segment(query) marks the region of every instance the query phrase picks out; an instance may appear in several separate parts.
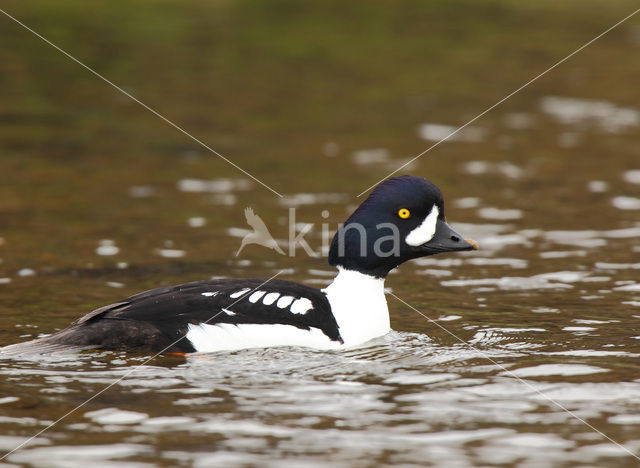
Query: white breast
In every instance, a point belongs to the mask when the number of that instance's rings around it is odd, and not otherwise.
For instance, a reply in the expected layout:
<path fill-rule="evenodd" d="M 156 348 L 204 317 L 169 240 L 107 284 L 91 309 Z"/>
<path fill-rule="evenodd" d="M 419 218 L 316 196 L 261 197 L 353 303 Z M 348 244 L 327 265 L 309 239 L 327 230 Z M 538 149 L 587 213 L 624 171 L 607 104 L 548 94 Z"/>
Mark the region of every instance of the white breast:
<path fill-rule="evenodd" d="M 370 276 L 354 271 L 346 270 L 338 267 L 339 273 L 331 284 L 324 290 L 330 303 L 332 312 L 339 326 L 339 331 L 345 346 L 354 346 L 365 342 L 376 337 L 384 335 L 390 331 L 389 313 L 384 292 L 384 279 Z"/>
<path fill-rule="evenodd" d="M 311 327 L 309 331 L 294 326 L 281 324 L 237 324 L 221 323 L 219 324 L 189 324 L 186 337 L 198 352 L 211 352 L 227 350 L 234 350 L 280 346 L 302 346 L 320 349 L 334 349 L 339 347 L 341 343 L 329 339 L 320 329 Z"/>

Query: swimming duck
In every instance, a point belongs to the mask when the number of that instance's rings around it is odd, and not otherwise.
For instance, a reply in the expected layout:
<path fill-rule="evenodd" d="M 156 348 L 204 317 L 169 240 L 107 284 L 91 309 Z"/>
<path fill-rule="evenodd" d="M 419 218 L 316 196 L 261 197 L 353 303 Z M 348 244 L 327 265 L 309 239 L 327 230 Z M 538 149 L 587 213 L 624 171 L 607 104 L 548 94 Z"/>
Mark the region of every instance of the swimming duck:
<path fill-rule="evenodd" d="M 188 353 L 279 346 L 301 346 L 319 349 L 333 349 L 356 346 L 390 332 L 390 318 L 384 291 L 384 281 L 389 272 L 408 260 L 445 252 L 477 250 L 476 241 L 466 240 L 446 223 L 443 197 L 439 189 L 425 178 L 405 175 L 388 179 L 379 184 L 338 230 L 331 243 L 328 260 L 338 271 L 331 284 L 322 290 L 295 282 L 277 279 L 214 279 L 149 290 L 94 310 L 57 333 L 25 343 L 8 346 L 4 350 L 17 351 L 29 348 L 42 350 L 66 348 Z"/>

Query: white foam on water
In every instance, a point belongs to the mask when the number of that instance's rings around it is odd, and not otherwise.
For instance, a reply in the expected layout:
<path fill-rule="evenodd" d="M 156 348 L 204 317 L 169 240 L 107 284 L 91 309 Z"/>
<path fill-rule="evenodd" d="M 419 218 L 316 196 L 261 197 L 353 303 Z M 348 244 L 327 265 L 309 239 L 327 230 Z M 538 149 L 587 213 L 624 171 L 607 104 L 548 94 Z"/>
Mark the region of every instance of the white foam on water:
<path fill-rule="evenodd" d="M 99 246 L 96 248 L 95 253 L 100 256 L 110 256 L 117 255 L 121 250 L 116 246 L 114 241 L 109 239 L 104 239 L 99 242 Z"/>
<path fill-rule="evenodd" d="M 30 437 L 25 437 L 6 435 L 0 435 L 0 450 L 5 450 L 7 451 L 12 450 L 21 444 L 25 442 L 29 441 L 29 445 L 47 445 L 51 444 L 51 439 L 41 436 L 33 439 L 32 441 Z"/>
<path fill-rule="evenodd" d="M 640 424 L 640 414 L 618 414 L 608 418 L 608 422 L 614 424 L 619 424 L 623 425 L 632 424 Z"/>
<path fill-rule="evenodd" d="M 571 350 L 567 351 L 560 351 L 550 352 L 544 353 L 550 355 L 572 356 L 585 357 L 622 357 L 624 356 L 629 357 L 640 356 L 640 354 L 631 353 L 623 351 L 615 351 L 593 350 Z"/>
<path fill-rule="evenodd" d="M 252 184 L 250 180 L 246 179 L 232 179 L 224 178 L 208 180 L 202 179 L 190 179 L 189 178 L 179 180 L 177 184 L 178 190 L 185 192 L 191 192 L 200 193 L 204 192 L 224 194 L 228 192 L 240 190 L 247 190 L 251 188 Z"/>
<path fill-rule="evenodd" d="M 392 375 L 384 379 L 385 383 L 393 384 L 412 385 L 426 385 L 457 379 L 461 377 L 457 374 L 451 373 L 423 374 L 418 374 L 406 372 L 403 372 L 396 375 Z"/>
<path fill-rule="evenodd" d="M 19 401 L 19 399 L 18 397 L 10 396 L 6 396 L 8 397 L 4 397 L 0 398 L 0 405 L 10 403 L 17 401 Z"/>
<path fill-rule="evenodd" d="M 580 271 L 559 271 L 555 272 L 551 272 L 542 274 L 535 275 L 534 278 L 538 278 L 551 281 L 555 281 L 567 283 L 571 283 L 581 281 L 585 279 L 591 273 Z"/>
<path fill-rule="evenodd" d="M 541 107 L 544 112 L 550 115 L 561 123 L 569 125 L 579 125 L 592 124 L 604 131 L 612 133 L 617 133 L 640 125 L 640 111 L 633 108 L 618 106 L 610 102 L 602 100 L 595 100 L 566 97 L 548 96 L 541 99 Z"/>
<path fill-rule="evenodd" d="M 505 123 L 509 128 L 516 129 L 525 129 L 530 128 L 534 125 L 534 120 L 531 114 L 526 113 L 522 112 L 513 112 L 505 115 L 504 118 Z"/>
<path fill-rule="evenodd" d="M 640 283 L 633 283 L 635 284 L 630 284 L 613 288 L 616 291 L 637 292 L 640 292 Z"/>
<path fill-rule="evenodd" d="M 34 276 L 36 273 L 37 272 L 33 269 L 29 268 L 22 268 L 17 272 L 17 276 L 24 277 Z"/>
<path fill-rule="evenodd" d="M 563 376 L 586 375 L 608 372 L 608 369 L 588 365 L 568 364 L 543 364 L 536 366 L 516 369 L 511 371 L 509 375 L 515 375 L 519 377 Z"/>
<path fill-rule="evenodd" d="M 559 309 L 550 307 L 539 307 L 532 309 L 532 312 L 537 313 L 559 313 L 560 311 Z"/>
<path fill-rule="evenodd" d="M 181 258 L 185 256 L 186 255 L 186 251 L 179 249 L 172 249 L 164 248 L 162 249 L 155 249 L 155 253 L 163 257 L 168 258 Z"/>
<path fill-rule="evenodd" d="M 475 208 L 479 207 L 482 201 L 480 198 L 474 197 L 463 197 L 465 198 L 460 198 L 453 201 L 454 206 L 458 208 L 465 209 Z"/>
<path fill-rule="evenodd" d="M 466 287 L 489 286 L 494 286 L 498 289 L 503 290 L 521 290 L 544 289 L 570 289 L 574 286 L 559 282 L 553 282 L 546 279 L 533 276 L 535 277 L 511 277 L 489 278 L 484 278 L 461 280 L 454 280 L 442 281 L 441 284 L 446 287 Z"/>
<path fill-rule="evenodd" d="M 361 165 L 380 164 L 389 162 L 391 155 L 389 150 L 384 148 L 376 148 L 372 149 L 364 149 L 355 151 L 352 155 L 352 159 L 356 165 Z"/>
<path fill-rule="evenodd" d="M 97 424 L 136 424 L 150 417 L 145 413 L 121 410 L 116 408 L 104 408 L 104 409 L 88 412 L 84 414 L 85 417 L 90 419 Z"/>
<path fill-rule="evenodd" d="M 627 196 L 617 196 L 612 199 L 611 202 L 614 207 L 623 210 L 640 210 L 640 199 L 638 198 Z"/>
<path fill-rule="evenodd" d="M 611 238 L 633 238 L 640 237 L 640 225 L 635 227 L 618 229 L 603 231 L 602 234 L 604 237 Z"/>
<path fill-rule="evenodd" d="M 452 315 L 446 315 L 438 317 L 438 321 L 446 322 L 449 321 L 453 321 L 458 320 L 462 318 L 462 316 L 458 315 L 450 314 Z"/>
<path fill-rule="evenodd" d="M 595 267 L 599 269 L 610 270 L 616 270 L 620 269 L 625 270 L 631 269 L 635 270 L 636 269 L 640 269 L 640 263 L 618 263 L 600 262 L 596 262 Z"/>
<path fill-rule="evenodd" d="M 607 182 L 599 180 L 594 180 L 589 182 L 587 186 L 589 191 L 595 193 L 600 193 L 605 192 L 609 189 L 609 185 Z"/>
<path fill-rule="evenodd" d="M 483 218 L 487 219 L 498 220 L 513 220 L 522 218 L 523 214 L 522 210 L 516 209 L 503 209 L 492 207 L 483 207 L 478 210 L 478 215 Z"/>
<path fill-rule="evenodd" d="M 140 185 L 137 186 L 131 186 L 129 189 L 129 195 L 133 198 L 149 198 L 155 195 L 155 189 L 150 186 Z"/>
<path fill-rule="evenodd" d="M 456 132 L 460 128 L 458 127 L 442 124 L 430 123 L 426 123 L 419 126 L 418 131 L 418 135 L 419 137 L 428 141 L 439 141 L 446 138 L 446 141 L 477 142 L 483 141 L 488 132 L 487 130 L 479 127 L 468 126 Z M 455 132 L 455 134 L 450 135 Z"/>
<path fill-rule="evenodd" d="M 528 261 L 523 259 L 511 258 L 491 258 L 475 257 L 464 260 L 466 264 L 481 266 L 507 266 L 518 269 L 522 268 L 526 268 L 528 265 Z"/>
<path fill-rule="evenodd" d="M 626 171 L 623 175 L 623 179 L 627 182 L 635 184 L 640 184 L 640 170 L 634 169 L 636 170 L 630 170 Z"/>
<path fill-rule="evenodd" d="M 425 269 L 421 270 L 416 270 L 414 274 L 423 275 L 437 277 L 448 277 L 453 275 L 453 272 L 448 270 L 438 269 Z"/>
<path fill-rule="evenodd" d="M 568 326 L 562 328 L 563 331 L 582 332 L 588 332 L 597 330 L 597 328 L 591 327 L 584 327 L 572 326 Z"/>
<path fill-rule="evenodd" d="M 50 447 L 25 448 L 12 454 L 8 458 L 9 462 L 29 464 L 35 466 L 60 467 L 79 467 L 83 466 L 110 467 L 116 466 L 115 463 L 108 463 L 107 460 L 119 459 L 137 456 L 149 455 L 153 452 L 152 447 L 140 444 L 118 443 L 102 445 L 61 445 Z M 148 467 L 148 464 L 138 463 L 129 460 L 125 466 L 133 468 Z"/>
<path fill-rule="evenodd" d="M 206 225 L 206 219 L 203 217 L 192 217 L 187 220 L 187 225 L 188 223 L 189 227 L 196 228 L 202 227 Z"/>
<path fill-rule="evenodd" d="M 543 252 L 539 253 L 539 257 L 545 259 L 567 258 L 572 257 L 584 257 L 588 253 L 584 250 L 576 250 L 574 251 L 553 251 Z"/>
<path fill-rule="evenodd" d="M 278 203 L 284 206 L 291 207 L 296 207 L 305 205 L 328 204 L 341 204 L 347 201 L 349 197 L 345 194 L 341 193 L 296 193 L 298 194 L 287 195 L 278 199 Z"/>
<path fill-rule="evenodd" d="M 210 199 L 213 204 L 218 205 L 232 206 L 232 205 L 236 204 L 237 200 L 237 196 L 231 193 L 217 193 L 212 195 Z"/>

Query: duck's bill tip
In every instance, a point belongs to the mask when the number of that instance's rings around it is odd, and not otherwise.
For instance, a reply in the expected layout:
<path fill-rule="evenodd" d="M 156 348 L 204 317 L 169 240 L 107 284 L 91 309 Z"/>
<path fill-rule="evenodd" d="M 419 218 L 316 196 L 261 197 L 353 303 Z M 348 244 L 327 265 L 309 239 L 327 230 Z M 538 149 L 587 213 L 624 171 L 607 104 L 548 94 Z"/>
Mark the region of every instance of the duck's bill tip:
<path fill-rule="evenodd" d="M 470 244 L 473 248 L 473 250 L 479 250 L 479 246 L 478 242 L 473 239 L 469 238 L 466 238 L 465 241 L 466 242 Z"/>

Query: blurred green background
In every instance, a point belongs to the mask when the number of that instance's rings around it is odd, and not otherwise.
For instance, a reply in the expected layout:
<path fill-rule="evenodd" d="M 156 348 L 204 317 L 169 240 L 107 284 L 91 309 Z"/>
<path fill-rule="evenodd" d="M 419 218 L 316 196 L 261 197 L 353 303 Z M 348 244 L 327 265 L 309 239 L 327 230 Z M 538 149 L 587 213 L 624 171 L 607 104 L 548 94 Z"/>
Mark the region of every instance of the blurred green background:
<path fill-rule="evenodd" d="M 428 122 L 457 126 L 463 124 L 633 11 L 636 2 L 546 1 L 532 3 L 501 1 L 406 1 L 394 2 L 196 1 L 185 4 L 170 1 L 56 2 L 3 1 L 4 10 L 283 194 L 336 192 L 349 198 L 330 206 L 300 206 L 299 220 L 321 223 L 320 210 L 329 207 L 331 224 L 341 222 L 359 200 L 355 196 L 406 160 L 434 144 L 418 136 L 419 125 Z M 114 269 L 119 261 L 140 268 L 166 268 L 161 280 L 177 281 L 225 273 L 240 240 L 228 236 L 227 228 L 245 225 L 242 209 L 251 204 L 279 237 L 286 237 L 286 207 L 270 192 L 257 184 L 236 193 L 230 204 L 205 193 L 184 192 L 176 187 L 181 179 L 241 179 L 245 176 L 2 14 L 0 18 L 0 210 L 0 276 L 14 278 L 23 267 L 50 274 Z M 540 228 L 588 228 L 618 222 L 607 198 L 587 194 L 583 186 L 594 177 L 614 179 L 637 163 L 638 132 L 605 135 L 583 132 L 576 146 L 558 147 L 558 125 L 538 110 L 541 97 L 552 95 L 608 100 L 624 107 L 638 104 L 640 20 L 634 17 L 476 122 L 488 135 L 476 143 L 445 142 L 405 171 L 433 179 L 449 198 L 475 196 L 484 202 L 527 211 L 518 227 Z M 516 180 L 489 174 L 477 179 L 465 173 L 463 164 L 476 160 L 507 161 L 521 168 L 524 175 Z M 246 252 L 252 259 L 276 261 L 283 266 L 324 266 L 323 260 L 289 259 L 255 248 Z M 386 150 L 386 164 L 356 164 L 354 152 L 374 148 Z M 127 292 L 156 284 L 161 279 L 145 270 L 126 280 Z M 6 307 L 22 306 L 34 284 L 14 281 L 11 287 L 26 290 L 7 298 Z M 516 130 L 504 122 L 513 113 L 529 113 L 535 124 Z M 118 256 L 95 255 L 101 238 L 113 240 L 120 249 Z M 472 222 L 482 220 L 474 212 L 448 207 L 449 219 Z M 178 260 L 160 258 L 154 250 L 169 245 L 187 252 Z M 194 216 L 204 217 L 208 224 L 202 229 L 187 228 L 187 220 Z M 56 289 L 69 302 L 69 281 Z M 90 303 L 101 302 L 103 295 L 93 290 Z M 254 268 L 241 274 L 261 275 Z M 132 196 L 142 186 L 143 196 Z"/>

